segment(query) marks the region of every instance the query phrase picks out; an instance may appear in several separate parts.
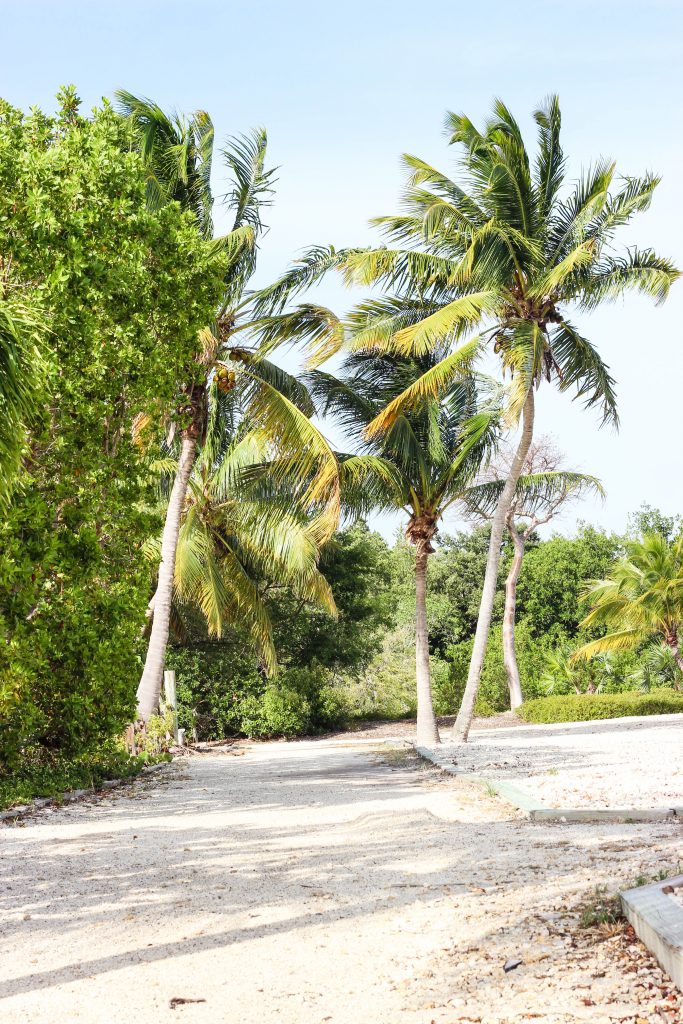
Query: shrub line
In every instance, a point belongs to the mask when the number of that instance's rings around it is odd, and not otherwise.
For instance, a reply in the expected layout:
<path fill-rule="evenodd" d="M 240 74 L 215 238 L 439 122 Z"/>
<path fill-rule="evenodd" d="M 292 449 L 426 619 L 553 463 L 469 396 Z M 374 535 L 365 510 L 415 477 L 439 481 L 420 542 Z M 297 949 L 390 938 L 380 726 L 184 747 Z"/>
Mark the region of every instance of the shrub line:
<path fill-rule="evenodd" d="M 50 805 L 59 805 L 77 802 L 91 796 L 101 794 L 103 790 L 110 790 L 121 786 L 143 775 L 149 775 L 168 765 L 170 761 L 164 761 L 154 764 L 145 766 L 135 775 L 113 780 L 105 780 L 97 786 L 84 789 L 75 789 L 53 797 L 36 797 L 28 803 L 0 812 L 0 823 L 9 824 L 26 817 Z"/>

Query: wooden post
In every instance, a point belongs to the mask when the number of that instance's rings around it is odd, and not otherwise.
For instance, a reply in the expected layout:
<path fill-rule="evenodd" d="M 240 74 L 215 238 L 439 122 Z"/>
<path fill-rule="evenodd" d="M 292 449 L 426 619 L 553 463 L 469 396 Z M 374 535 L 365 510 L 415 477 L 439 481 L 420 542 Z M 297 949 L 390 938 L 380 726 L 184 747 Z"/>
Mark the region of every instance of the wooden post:
<path fill-rule="evenodd" d="M 164 689 L 166 706 L 170 705 L 173 713 L 173 735 L 176 742 L 178 741 L 178 720 L 176 700 L 176 675 L 174 670 L 166 670 L 164 673 Z"/>

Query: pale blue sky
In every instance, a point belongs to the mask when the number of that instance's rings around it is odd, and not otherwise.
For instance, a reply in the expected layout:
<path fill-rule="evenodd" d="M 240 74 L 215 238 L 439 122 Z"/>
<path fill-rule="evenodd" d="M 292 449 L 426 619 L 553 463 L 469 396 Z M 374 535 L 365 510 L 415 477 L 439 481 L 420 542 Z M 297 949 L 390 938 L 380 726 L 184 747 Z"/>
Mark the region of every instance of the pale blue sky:
<path fill-rule="evenodd" d="M 402 151 L 412 151 L 449 171 L 453 160 L 441 133 L 445 110 L 464 110 L 476 121 L 485 116 L 493 96 L 501 96 L 531 133 L 530 111 L 549 92 L 559 92 L 563 114 L 564 142 L 573 174 L 599 155 L 612 156 L 623 173 L 634 174 L 650 169 L 664 176 L 652 207 L 624 236 L 627 241 L 654 247 L 683 266 L 683 146 L 681 142 L 683 5 L 679 0 L 576 0 L 572 2 L 403 2 L 265 2 L 125 0 L 0 0 L 0 95 L 23 108 L 35 104 L 50 108 L 59 84 L 73 82 L 88 107 L 122 87 L 152 97 L 165 108 L 209 110 L 220 138 L 262 123 L 268 129 L 272 162 L 280 166 L 277 202 L 267 218 L 272 228 L 264 241 L 258 279 L 265 284 L 309 243 L 366 244 L 374 238 L 367 226 L 368 217 L 396 209 Z M 619 435 L 599 428 L 595 417 L 554 393 L 540 394 L 538 430 L 553 433 L 571 465 L 601 476 L 609 494 L 604 507 L 586 500 L 562 525 L 570 530 L 577 515 L 621 531 L 629 513 L 645 500 L 669 513 L 683 510 L 681 415 L 683 404 L 683 286 L 680 282 L 663 308 L 636 297 L 582 319 L 583 330 L 599 347 L 617 377 L 622 425 Z M 331 282 L 320 287 L 315 299 L 342 311 L 354 297 Z"/>

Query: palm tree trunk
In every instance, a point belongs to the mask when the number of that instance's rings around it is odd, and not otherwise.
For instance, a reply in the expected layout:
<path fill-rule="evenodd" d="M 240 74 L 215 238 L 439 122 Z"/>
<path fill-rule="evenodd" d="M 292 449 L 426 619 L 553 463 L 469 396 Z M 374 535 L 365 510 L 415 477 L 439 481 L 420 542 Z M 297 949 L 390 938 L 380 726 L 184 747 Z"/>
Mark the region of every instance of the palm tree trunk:
<path fill-rule="evenodd" d="M 516 601 L 516 591 L 525 549 L 525 537 L 516 530 L 513 517 L 508 517 L 507 522 L 508 529 L 514 546 L 514 552 L 511 566 L 506 580 L 505 591 L 505 605 L 503 621 L 503 642 L 504 664 L 507 676 L 510 696 L 510 705 L 513 710 L 523 704 L 523 697 L 516 655 L 515 636 Z"/>
<path fill-rule="evenodd" d="M 419 540 L 416 545 L 415 577 L 416 581 L 416 672 L 417 694 L 417 745 L 431 747 L 440 744 L 439 732 L 433 708 L 430 677 L 429 652 L 426 600 L 426 581 L 428 554 L 427 545 L 423 540 Z"/>
<path fill-rule="evenodd" d="M 157 589 L 153 598 L 153 616 L 145 665 L 137 691 L 138 717 L 146 721 L 158 708 L 168 639 L 176 554 L 181 518 L 190 477 L 196 456 L 197 440 L 193 433 L 185 432 L 182 439 L 178 467 L 170 497 L 163 531 Z"/>
<path fill-rule="evenodd" d="M 683 657 L 681 654 L 677 635 L 675 638 L 666 640 L 666 641 L 672 652 L 677 665 L 682 674 L 683 672 Z M 674 690 L 680 690 L 680 684 L 675 679 L 672 685 Z"/>
<path fill-rule="evenodd" d="M 505 521 L 533 437 L 534 415 L 534 392 L 531 386 L 524 403 L 522 432 L 508 476 L 493 517 L 490 542 L 477 626 L 466 687 L 453 731 L 453 742 L 466 742 L 471 725 L 486 650 L 495 595 Z"/>

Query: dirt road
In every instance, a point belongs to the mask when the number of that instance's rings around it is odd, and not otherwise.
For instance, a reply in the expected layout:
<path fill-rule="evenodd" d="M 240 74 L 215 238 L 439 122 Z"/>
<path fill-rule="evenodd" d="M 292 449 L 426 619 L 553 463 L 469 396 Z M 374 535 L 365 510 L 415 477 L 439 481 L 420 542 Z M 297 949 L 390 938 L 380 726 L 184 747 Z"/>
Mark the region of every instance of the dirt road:
<path fill-rule="evenodd" d="M 393 1024 L 468 1021 L 674 1021 L 678 1001 L 637 946 L 617 927 L 588 935 L 577 930 L 577 902 L 601 882 L 612 888 L 676 863 L 681 856 L 680 833 L 672 825 L 537 826 L 520 819 L 506 805 L 463 782 L 425 768 L 410 754 L 357 744 L 311 742 L 256 745 L 242 756 L 210 755 L 175 763 L 162 773 L 89 804 L 73 804 L 1 830 L 0 1019 L 5 1023 L 223 1022 L 230 1024 Z M 506 974 L 505 963 L 524 961 Z"/>

